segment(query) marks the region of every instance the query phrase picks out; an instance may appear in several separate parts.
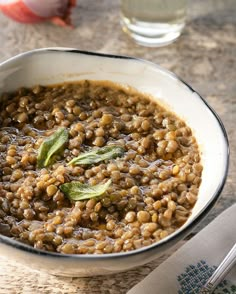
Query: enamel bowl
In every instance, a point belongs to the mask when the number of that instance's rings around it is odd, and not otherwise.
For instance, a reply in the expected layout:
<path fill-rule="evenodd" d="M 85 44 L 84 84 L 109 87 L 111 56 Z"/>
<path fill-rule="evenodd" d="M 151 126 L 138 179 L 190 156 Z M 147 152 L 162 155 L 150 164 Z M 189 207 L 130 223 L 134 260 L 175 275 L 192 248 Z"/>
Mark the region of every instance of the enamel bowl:
<path fill-rule="evenodd" d="M 23 86 L 32 86 L 38 84 L 46 85 L 70 81 L 89 79 L 94 80 L 108 80 L 125 85 L 129 85 L 142 92 L 150 94 L 157 100 L 186 121 L 193 131 L 199 145 L 202 155 L 202 163 L 204 167 L 202 177 L 202 181 L 197 202 L 193 209 L 192 214 L 188 220 L 182 227 L 172 234 L 159 242 L 146 247 L 128 252 L 99 255 L 66 255 L 38 250 L 4 236 L 0 235 L 0 254 L 4 257 L 11 258 L 20 263 L 52 274 L 66 276 L 91 276 L 108 274 L 127 270 L 148 263 L 175 245 L 178 241 L 182 239 L 205 217 L 219 197 L 226 179 L 228 167 L 229 155 L 227 135 L 220 119 L 203 98 L 184 82 L 173 74 L 155 64 L 142 60 L 129 57 L 102 54 L 91 52 L 87 52 L 66 48 L 46 48 L 23 53 L 0 64 L 0 92 L 11 91 Z"/>

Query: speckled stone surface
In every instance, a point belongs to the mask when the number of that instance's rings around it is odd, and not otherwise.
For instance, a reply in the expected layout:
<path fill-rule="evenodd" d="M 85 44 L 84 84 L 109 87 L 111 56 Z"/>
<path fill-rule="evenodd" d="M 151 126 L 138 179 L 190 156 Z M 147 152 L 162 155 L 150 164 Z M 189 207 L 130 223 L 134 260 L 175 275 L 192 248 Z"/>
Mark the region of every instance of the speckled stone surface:
<path fill-rule="evenodd" d="M 207 218 L 203 221 L 198 230 L 204 226 L 222 211 L 236 201 L 236 16 L 236 0 L 206 0 L 190 1 L 188 22 L 183 34 L 175 43 L 163 48 L 147 48 L 136 45 L 121 31 L 119 23 L 119 0 L 80 0 L 73 14 L 75 29 L 59 28 L 48 23 L 35 25 L 22 25 L 15 23 L 0 14 L 0 62 L 18 53 L 35 48 L 54 46 L 75 47 L 81 49 L 116 54 L 129 55 L 146 59 L 159 64 L 179 75 L 204 97 L 220 116 L 226 128 L 229 137 L 231 152 L 229 175 L 224 189 L 221 198 Z M 131 271 L 107 277 L 79 278 L 59 278 L 42 273 L 38 273 L 0 258 L 0 294 L 17 293 L 106 293 L 112 294 L 124 293 L 143 278 L 168 256 L 164 256 L 163 258 Z"/>

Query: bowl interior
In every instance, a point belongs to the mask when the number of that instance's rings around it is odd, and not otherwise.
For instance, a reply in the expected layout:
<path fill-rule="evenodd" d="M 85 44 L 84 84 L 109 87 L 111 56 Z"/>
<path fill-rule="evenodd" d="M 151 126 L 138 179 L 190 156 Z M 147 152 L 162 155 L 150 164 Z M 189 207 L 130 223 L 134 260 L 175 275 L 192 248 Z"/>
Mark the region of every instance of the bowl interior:
<path fill-rule="evenodd" d="M 0 67 L 0 92 L 11 91 L 23 86 L 32 86 L 38 84 L 51 84 L 69 81 L 89 79 L 94 80 L 108 80 L 125 85 L 129 85 L 142 92 L 150 94 L 159 102 L 163 104 L 180 117 L 191 127 L 197 139 L 200 149 L 204 167 L 198 200 L 189 219 L 179 231 L 185 228 L 190 223 L 205 209 L 213 202 L 222 186 L 227 172 L 227 164 L 228 152 L 227 139 L 223 129 L 216 117 L 198 94 L 170 73 L 151 63 L 124 57 L 106 56 L 66 49 L 62 50 L 51 49 L 45 50 L 39 50 L 27 53 L 16 57 L 4 63 Z"/>

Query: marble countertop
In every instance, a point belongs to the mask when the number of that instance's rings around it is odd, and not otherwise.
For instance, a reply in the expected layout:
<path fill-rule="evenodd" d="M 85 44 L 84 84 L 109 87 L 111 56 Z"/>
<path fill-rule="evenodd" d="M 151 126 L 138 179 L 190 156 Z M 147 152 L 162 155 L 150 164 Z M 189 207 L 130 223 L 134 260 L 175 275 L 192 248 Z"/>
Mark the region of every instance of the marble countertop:
<path fill-rule="evenodd" d="M 73 47 L 80 49 L 107 53 L 129 55 L 146 59 L 159 64 L 180 76 L 203 96 L 219 115 L 223 122 L 229 137 L 231 153 L 230 166 L 228 178 L 220 199 L 209 215 L 201 224 L 197 230 L 204 226 L 222 211 L 234 203 L 236 199 L 236 56 L 236 0 L 208 0 L 190 1 L 187 25 L 181 37 L 174 43 L 168 46 L 160 48 L 147 48 L 137 45 L 122 32 L 119 23 L 119 0 L 80 0 L 73 12 L 73 18 L 75 29 L 57 27 L 49 23 L 30 25 L 17 24 L 0 14 L 0 62 L 20 52 L 36 48 L 56 46 Z M 80 278 L 59 278 L 32 271 L 0 258 L 0 293 L 6 294 L 11 293 L 100 293 L 109 294 L 124 293 L 143 278 L 168 256 L 164 256 L 160 259 L 139 268 L 123 273 L 106 277 Z"/>

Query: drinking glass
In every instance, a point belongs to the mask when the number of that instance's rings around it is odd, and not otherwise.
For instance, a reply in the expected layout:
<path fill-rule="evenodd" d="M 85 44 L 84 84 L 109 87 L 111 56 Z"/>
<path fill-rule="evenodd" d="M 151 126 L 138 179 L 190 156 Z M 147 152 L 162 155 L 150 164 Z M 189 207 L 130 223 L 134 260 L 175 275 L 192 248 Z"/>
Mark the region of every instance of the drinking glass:
<path fill-rule="evenodd" d="M 121 23 L 123 30 L 127 33 L 138 43 L 145 46 L 149 46 L 153 47 L 166 45 L 172 42 L 179 37 L 185 25 L 187 6 L 187 0 L 121 0 Z"/>

